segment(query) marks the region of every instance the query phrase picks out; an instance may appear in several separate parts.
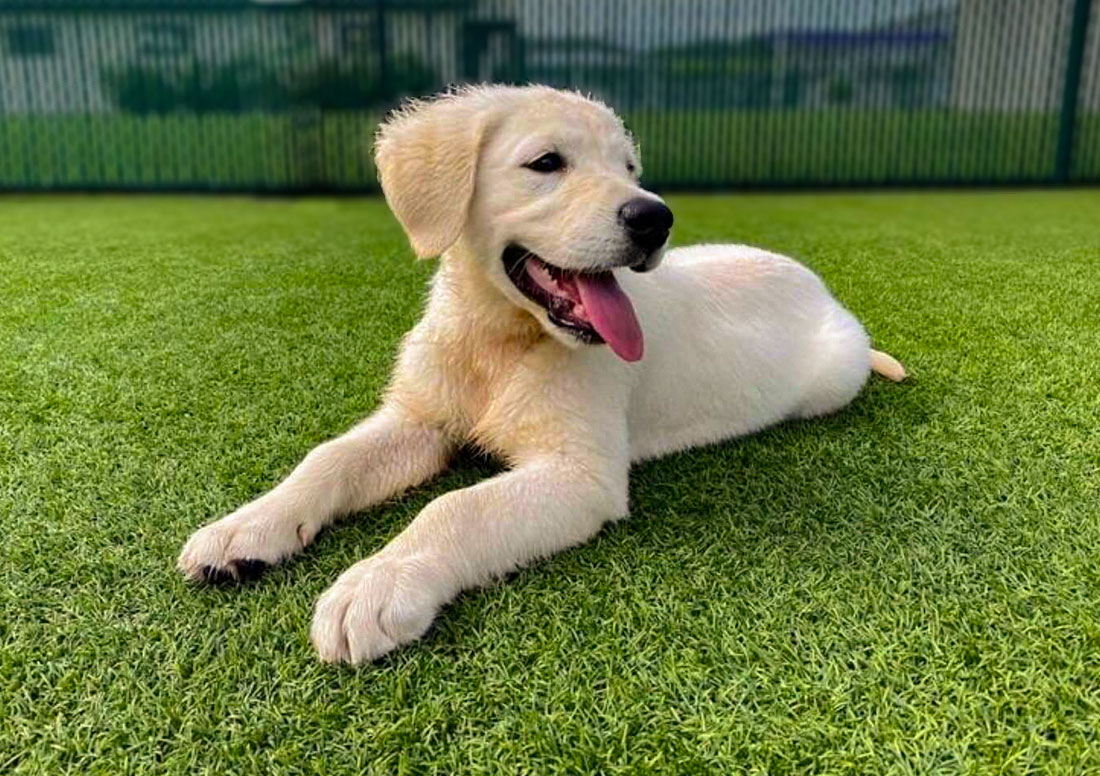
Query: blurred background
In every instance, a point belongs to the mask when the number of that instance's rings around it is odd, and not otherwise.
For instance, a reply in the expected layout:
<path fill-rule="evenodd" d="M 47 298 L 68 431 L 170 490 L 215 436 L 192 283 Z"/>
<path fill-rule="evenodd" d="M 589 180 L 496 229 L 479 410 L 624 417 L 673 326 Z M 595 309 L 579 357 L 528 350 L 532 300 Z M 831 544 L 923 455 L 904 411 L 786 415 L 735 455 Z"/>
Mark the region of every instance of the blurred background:
<path fill-rule="evenodd" d="M 648 185 L 660 188 L 811 187 L 866 185 L 1087 183 L 1100 180 L 1100 0 L 314 0 L 0 0 L 0 189 L 312 191 L 372 191 L 378 188 L 368 149 L 378 120 L 406 95 L 425 95 L 461 81 L 540 82 L 590 92 L 615 106 L 641 141 Z"/>

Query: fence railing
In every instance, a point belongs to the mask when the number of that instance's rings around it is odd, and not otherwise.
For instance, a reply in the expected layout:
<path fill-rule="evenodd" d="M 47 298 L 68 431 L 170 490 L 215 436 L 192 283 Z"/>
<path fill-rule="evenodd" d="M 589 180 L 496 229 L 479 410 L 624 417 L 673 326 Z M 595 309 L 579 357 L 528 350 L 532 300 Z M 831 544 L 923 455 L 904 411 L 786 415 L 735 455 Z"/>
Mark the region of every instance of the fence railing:
<path fill-rule="evenodd" d="M 660 187 L 728 187 L 1100 182 L 1100 0 L 547 0 L 100 0 L 0 0 L 0 189 L 152 189 L 274 191 L 373 190 L 377 185 L 368 149 L 376 122 L 404 96 L 428 94 L 453 83 L 468 81 L 540 82 L 592 92 L 616 107 L 641 142 L 648 184 Z"/>

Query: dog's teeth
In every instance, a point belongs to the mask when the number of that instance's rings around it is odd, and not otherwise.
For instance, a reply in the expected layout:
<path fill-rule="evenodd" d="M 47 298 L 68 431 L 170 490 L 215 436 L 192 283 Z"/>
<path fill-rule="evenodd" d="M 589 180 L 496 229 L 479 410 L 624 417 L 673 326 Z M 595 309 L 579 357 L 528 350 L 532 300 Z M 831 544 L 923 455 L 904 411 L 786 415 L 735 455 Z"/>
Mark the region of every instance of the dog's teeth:
<path fill-rule="evenodd" d="M 546 291 L 552 294 L 559 290 L 559 285 L 546 268 L 540 263 L 529 260 L 526 264 L 525 268 L 528 275 L 542 288 Z"/>

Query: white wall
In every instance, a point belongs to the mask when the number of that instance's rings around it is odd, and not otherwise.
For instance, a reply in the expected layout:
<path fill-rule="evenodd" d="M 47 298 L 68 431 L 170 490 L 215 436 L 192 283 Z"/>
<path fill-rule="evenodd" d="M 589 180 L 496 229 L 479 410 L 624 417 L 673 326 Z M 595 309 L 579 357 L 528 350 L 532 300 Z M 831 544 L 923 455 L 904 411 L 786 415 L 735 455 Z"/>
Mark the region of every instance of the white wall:
<path fill-rule="evenodd" d="M 977 110 L 1052 110 L 1060 107 L 1066 58 L 1067 33 L 1073 0 L 961 0 L 956 39 L 956 52 L 951 103 L 956 107 Z"/>

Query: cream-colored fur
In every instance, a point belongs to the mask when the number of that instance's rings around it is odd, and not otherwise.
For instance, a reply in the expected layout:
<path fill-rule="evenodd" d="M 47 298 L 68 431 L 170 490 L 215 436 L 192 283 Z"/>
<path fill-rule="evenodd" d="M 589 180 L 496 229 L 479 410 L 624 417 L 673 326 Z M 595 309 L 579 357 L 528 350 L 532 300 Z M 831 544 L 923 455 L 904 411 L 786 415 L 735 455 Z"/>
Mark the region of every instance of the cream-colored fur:
<path fill-rule="evenodd" d="M 318 601 L 311 638 L 324 661 L 366 662 L 424 634 L 439 610 L 461 590 L 487 582 L 532 561 L 588 539 L 605 523 L 627 515 L 627 475 L 632 462 L 746 433 L 788 419 L 834 412 L 853 400 L 872 368 L 895 380 L 905 376 L 900 363 L 870 349 L 865 331 L 808 269 L 787 258 L 743 245 L 704 245 L 669 251 L 660 267 L 644 275 L 618 268 L 614 275 L 633 303 L 645 335 L 645 356 L 635 364 L 618 359 L 606 345 L 581 345 L 511 283 L 503 269 L 502 252 L 513 241 L 566 270 L 618 267 L 630 246 L 616 213 L 628 198 L 657 198 L 639 187 L 637 149 L 611 110 L 579 95 L 545 88 L 477 87 L 404 108 L 382 126 L 375 151 L 384 192 L 418 256 L 443 255 L 424 315 L 405 339 L 383 407 L 353 430 L 317 448 L 274 490 L 191 536 L 178 563 L 188 578 L 232 577 L 297 553 L 334 519 L 377 503 L 441 471 L 455 447 L 470 441 L 506 460 L 509 470 L 478 485 L 439 496 L 384 549 L 348 569 Z M 566 169 L 548 176 L 522 166 L 551 149 L 566 159 Z"/>

